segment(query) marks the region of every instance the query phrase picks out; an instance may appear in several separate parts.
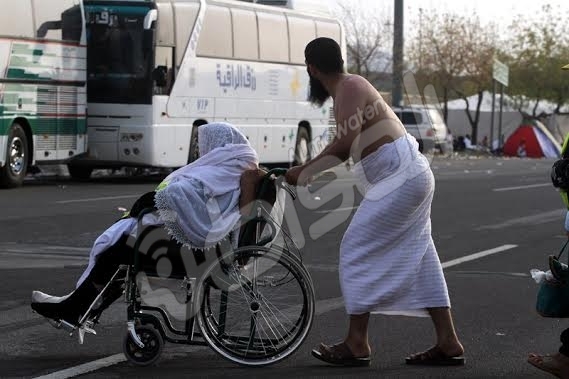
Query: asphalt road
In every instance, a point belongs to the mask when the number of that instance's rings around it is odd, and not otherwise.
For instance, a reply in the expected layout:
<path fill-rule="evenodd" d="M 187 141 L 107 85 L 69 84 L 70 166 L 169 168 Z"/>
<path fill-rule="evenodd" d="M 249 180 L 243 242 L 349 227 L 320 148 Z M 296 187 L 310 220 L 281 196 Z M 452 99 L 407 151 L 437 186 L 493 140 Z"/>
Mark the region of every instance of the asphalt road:
<path fill-rule="evenodd" d="M 436 159 L 431 163 L 436 179 L 436 191 L 432 209 L 433 235 L 442 262 L 448 263 L 445 272 L 450 292 L 456 326 L 466 350 L 467 366 L 451 368 L 417 368 L 404 365 L 404 356 L 431 347 L 434 337 L 430 320 L 401 317 L 373 316 L 370 327 L 373 361 L 370 368 L 354 369 L 329 367 L 312 358 L 309 350 L 320 342 L 336 342 L 344 336 L 347 323 L 338 282 L 338 247 L 350 216 L 361 197 L 349 172 L 337 171 L 337 180 L 315 183 L 311 194 L 296 206 L 305 244 L 303 254 L 316 288 L 317 317 L 307 340 L 293 356 L 282 363 L 262 369 L 243 368 L 226 361 L 206 347 L 185 347 L 167 344 L 161 359 L 153 366 L 141 369 L 123 361 L 121 345 L 126 329 L 124 304 L 118 301 L 103 317 L 96 336 L 88 335 L 84 345 L 79 345 L 77 339 L 53 328 L 29 308 L 30 295 L 34 288 L 60 296 L 71 291 L 87 260 L 89 248 L 94 239 L 122 214 L 117 208 L 128 208 L 138 195 L 154 188 L 161 178 L 98 178 L 88 183 L 77 183 L 64 178 L 31 179 L 23 188 L 0 192 L 0 373 L 0 377 L 34 377 L 51 374 L 57 379 L 79 373 L 88 378 L 153 377 L 311 377 L 456 378 L 533 378 L 548 377 L 525 362 L 528 351 L 553 352 L 558 348 L 558 335 L 569 324 L 563 320 L 540 318 L 533 309 L 538 285 L 528 276 L 531 268 L 545 268 L 548 254 L 557 253 L 563 242 L 563 207 L 559 196 L 550 184 L 549 172 L 552 162 L 546 160 L 490 159 L 454 160 Z M 455 259 L 493 250 L 501 251 L 480 258 L 462 262 Z M 96 370 L 85 374 L 85 363 Z"/>

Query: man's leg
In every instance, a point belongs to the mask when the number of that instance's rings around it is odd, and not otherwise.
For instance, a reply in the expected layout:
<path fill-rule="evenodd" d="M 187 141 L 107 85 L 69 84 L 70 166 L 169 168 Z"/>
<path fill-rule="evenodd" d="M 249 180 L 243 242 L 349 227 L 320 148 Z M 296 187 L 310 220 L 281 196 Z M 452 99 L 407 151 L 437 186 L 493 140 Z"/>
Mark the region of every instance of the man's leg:
<path fill-rule="evenodd" d="M 371 352 L 368 337 L 368 333 L 369 313 L 358 315 L 350 315 L 350 321 L 348 335 L 345 340 L 346 345 L 347 344 L 354 356 L 359 357 L 369 356 Z"/>
<path fill-rule="evenodd" d="M 452 357 L 463 355 L 464 350 L 457 336 L 453 322 L 450 308 L 446 307 L 440 307 L 438 308 L 429 308 L 428 311 L 432 319 L 436 331 L 437 341 L 436 347 L 437 345 L 447 357 Z"/>
<path fill-rule="evenodd" d="M 463 356 L 464 350 L 458 338 L 455 331 L 451 314 L 449 307 L 438 307 L 436 308 L 429 308 L 428 311 L 435 327 L 437 339 L 436 345 L 428 350 L 419 353 L 413 354 L 406 358 L 406 363 L 414 365 L 462 365 L 465 361 Z"/>

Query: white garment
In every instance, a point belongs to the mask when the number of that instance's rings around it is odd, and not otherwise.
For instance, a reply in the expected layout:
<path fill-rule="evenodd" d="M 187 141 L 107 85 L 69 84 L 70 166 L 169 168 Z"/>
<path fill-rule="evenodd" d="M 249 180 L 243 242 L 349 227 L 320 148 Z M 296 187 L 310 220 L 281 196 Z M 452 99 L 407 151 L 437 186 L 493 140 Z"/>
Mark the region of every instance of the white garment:
<path fill-rule="evenodd" d="M 198 160 L 171 173 L 160 186 L 155 201 L 161 217 L 156 213 L 146 214 L 141 221 L 143 226 L 166 224 L 170 232 L 179 242 L 201 247 L 213 245 L 229 235 L 232 230 L 237 227 L 240 216 L 239 212 L 240 176 L 244 170 L 257 167 L 257 154 L 251 147 L 245 136 L 229 123 L 214 123 L 201 126 L 198 130 L 199 147 L 201 156 Z M 91 250 L 88 267 L 83 273 L 77 283 L 77 287 L 86 279 L 91 272 L 99 256 L 125 235 L 136 237 L 138 225 L 136 218 L 128 218 L 117 221 L 97 238 Z M 162 216 L 166 216 L 167 220 L 163 220 Z"/>
<path fill-rule="evenodd" d="M 340 279 L 344 300 L 348 314 L 378 313 L 414 316 L 429 316 L 425 308 L 450 306 L 447 288 L 442 269 L 431 234 L 430 212 L 434 189 L 434 178 L 427 160 L 418 150 L 418 144 L 412 136 L 408 134 L 383 146 L 354 166 L 354 172 L 364 184 L 366 193 L 345 234 L 340 249 Z"/>
<path fill-rule="evenodd" d="M 169 175 L 159 187 L 155 197 L 155 204 L 168 231 L 177 241 L 192 248 L 202 249 L 214 246 L 222 240 L 228 237 L 237 226 L 241 216 L 239 211 L 240 179 L 244 171 L 258 167 L 258 156 L 242 133 L 228 124 L 215 123 L 201 126 L 199 130 L 199 143 L 201 158 Z"/>

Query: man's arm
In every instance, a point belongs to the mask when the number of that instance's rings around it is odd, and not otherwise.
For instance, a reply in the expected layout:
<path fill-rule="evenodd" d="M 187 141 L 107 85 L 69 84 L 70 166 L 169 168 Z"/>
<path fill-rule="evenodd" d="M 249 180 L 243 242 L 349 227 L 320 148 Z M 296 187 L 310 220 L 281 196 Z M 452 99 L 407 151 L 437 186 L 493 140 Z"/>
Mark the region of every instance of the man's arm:
<path fill-rule="evenodd" d="M 343 84 L 342 93 L 336 98 L 335 105 L 337 112 L 336 120 L 337 128 L 336 138 L 316 157 L 308 162 L 303 167 L 304 171 L 303 174 L 310 177 L 334 167 L 340 163 L 349 159 L 353 143 L 358 135 L 360 134 L 363 120 L 363 111 L 366 105 L 365 96 L 365 92 L 361 84 L 356 81 L 349 80 Z"/>

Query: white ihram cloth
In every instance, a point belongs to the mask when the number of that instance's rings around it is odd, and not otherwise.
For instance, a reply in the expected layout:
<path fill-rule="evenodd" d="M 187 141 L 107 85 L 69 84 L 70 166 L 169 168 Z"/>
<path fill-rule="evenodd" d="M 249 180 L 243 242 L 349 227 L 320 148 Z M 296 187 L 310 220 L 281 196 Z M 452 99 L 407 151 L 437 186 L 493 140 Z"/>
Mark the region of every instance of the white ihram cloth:
<path fill-rule="evenodd" d="M 428 316 L 426 308 L 451 306 L 443 272 L 431 234 L 431 205 L 434 192 L 434 178 L 427 159 L 418 150 L 418 143 L 411 135 L 407 134 L 393 142 L 384 145 L 355 165 L 354 172 L 365 186 L 365 196 L 354 216 L 344 236 L 340 249 L 340 280 L 347 313 L 353 315 L 369 313 L 395 314 L 413 316 Z"/>
<path fill-rule="evenodd" d="M 258 164 L 258 157 L 245 136 L 232 125 L 225 123 L 213 123 L 198 127 L 198 138 L 200 158 L 170 174 L 158 187 L 155 202 L 160 214 L 151 213 L 144 216 L 142 220 L 143 226 L 164 224 L 171 235 L 179 242 L 194 248 L 212 247 L 230 235 L 233 230 L 239 227 L 240 214 L 239 209 L 240 183 L 241 174 L 246 170 L 256 168 Z M 86 279 L 92 270 L 99 256 L 125 235 L 136 237 L 138 224 L 136 218 L 127 218 L 118 221 L 97 238 L 92 248 L 88 266 L 77 282 L 77 287 Z M 234 238 L 233 245 L 238 242 Z"/>

